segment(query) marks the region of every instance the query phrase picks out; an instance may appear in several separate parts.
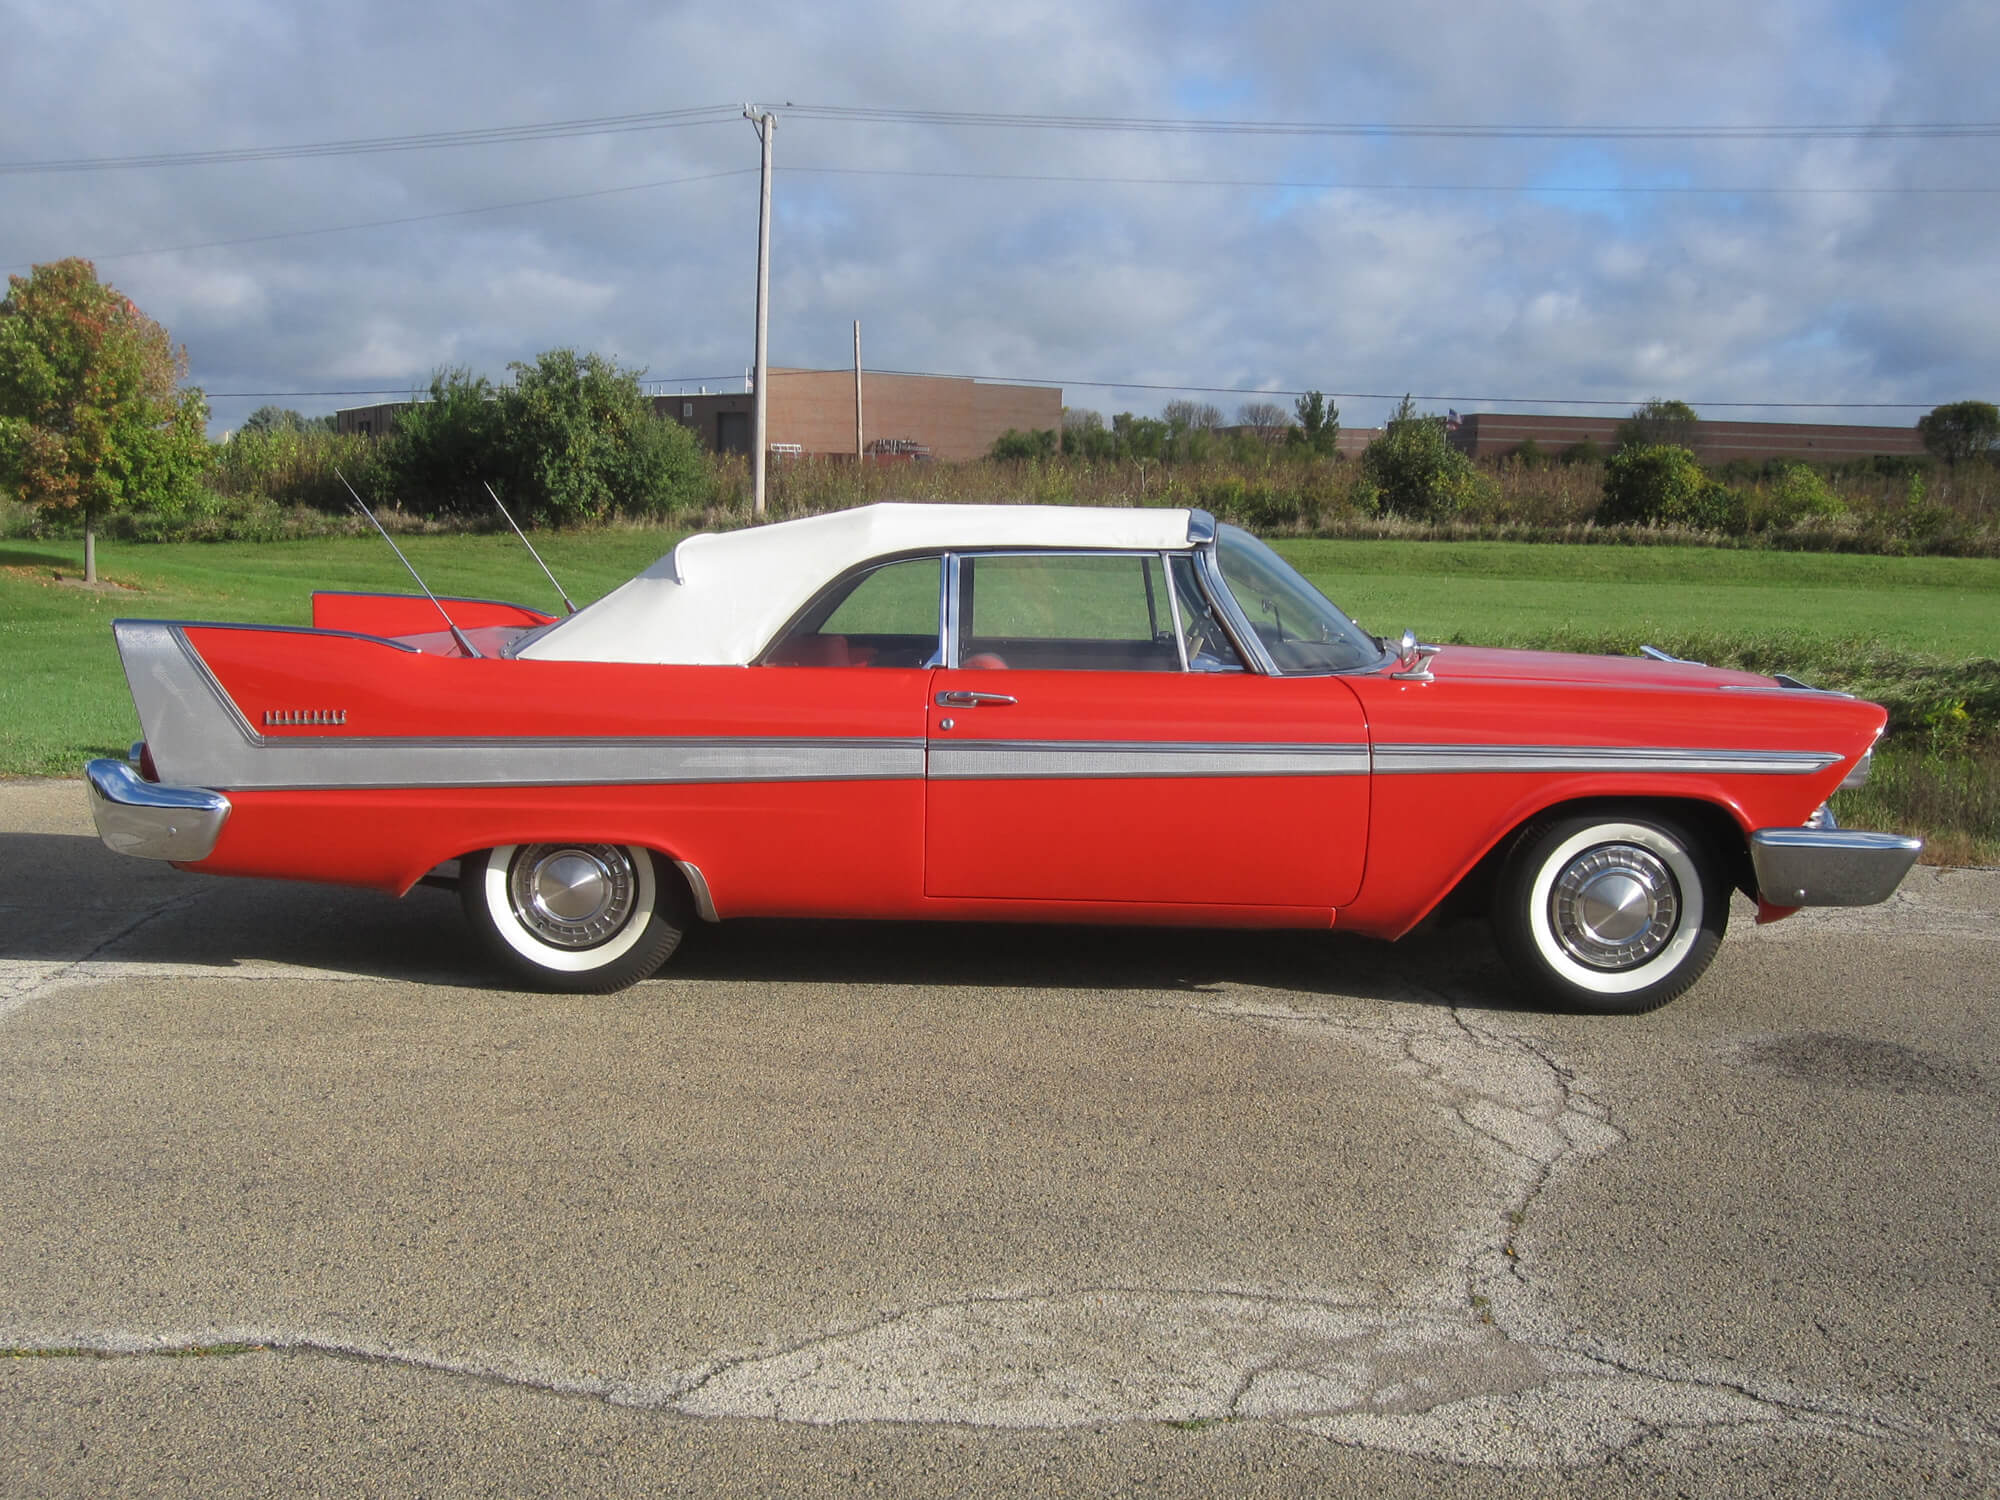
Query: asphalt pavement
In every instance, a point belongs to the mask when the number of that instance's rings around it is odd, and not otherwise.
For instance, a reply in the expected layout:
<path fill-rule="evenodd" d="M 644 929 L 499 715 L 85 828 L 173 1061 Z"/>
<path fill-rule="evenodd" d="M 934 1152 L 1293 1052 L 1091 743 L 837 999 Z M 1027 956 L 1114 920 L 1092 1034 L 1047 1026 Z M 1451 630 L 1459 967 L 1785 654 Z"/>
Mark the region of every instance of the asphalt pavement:
<path fill-rule="evenodd" d="M 1891 904 L 1754 928 L 1746 905 L 1704 983 L 1652 1016 L 1595 1020 L 1521 1005 L 1478 926 L 1424 932 L 1394 947 L 1333 935 L 773 922 L 698 930 L 657 980 L 608 998 L 520 994 L 484 968 L 451 894 L 423 888 L 406 897 L 198 877 L 110 854 L 94 839 L 79 783 L 0 782 L 0 1412 L 0 1494 L 1759 1495 L 2000 1493 L 2000 1222 L 2000 871 L 1916 871 Z"/>

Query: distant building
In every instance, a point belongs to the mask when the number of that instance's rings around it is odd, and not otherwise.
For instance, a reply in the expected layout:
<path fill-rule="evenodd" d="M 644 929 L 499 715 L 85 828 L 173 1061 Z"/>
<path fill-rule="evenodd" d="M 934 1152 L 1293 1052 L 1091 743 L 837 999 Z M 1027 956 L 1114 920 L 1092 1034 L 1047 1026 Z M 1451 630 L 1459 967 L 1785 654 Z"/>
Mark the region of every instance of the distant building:
<path fill-rule="evenodd" d="M 887 462 L 921 459 L 966 460 L 982 458 L 1007 430 L 1061 429 L 1063 395 L 1058 387 L 1012 385 L 957 377 L 897 375 L 862 372 L 863 442 L 873 460 Z M 772 452 L 783 458 L 855 455 L 854 370 L 776 369 L 770 370 L 766 438 Z M 658 395 L 651 399 L 658 414 L 691 429 L 709 451 L 748 454 L 752 439 L 754 396 L 748 392 L 712 393 Z M 414 403 L 397 401 L 336 412 L 337 432 L 380 437 L 392 430 L 398 415 Z"/>
<path fill-rule="evenodd" d="M 1822 462 L 1863 460 L 1876 456 L 1921 455 L 1926 451 L 1914 426 L 1907 427 L 1702 420 L 1693 427 L 1694 452 L 1703 463 L 1715 465 L 1737 460 L 1755 463 L 1775 458 Z M 1449 436 L 1454 445 L 1474 458 L 1502 457 L 1513 453 L 1530 440 L 1544 456 L 1555 457 L 1576 444 L 1591 443 L 1608 453 L 1616 446 L 1618 430 L 1627 417 L 1587 417 L 1479 413 L 1462 415 Z"/>
<path fill-rule="evenodd" d="M 380 437 L 391 431 L 398 415 L 415 403 L 403 401 L 340 410 L 335 413 L 335 430 L 338 434 Z"/>
<path fill-rule="evenodd" d="M 1062 403 L 1060 388 L 1003 384 L 951 377 L 884 374 L 862 371 L 862 439 L 872 457 L 883 460 L 930 456 L 947 461 L 982 458 L 1007 430 L 1061 429 Z M 774 449 L 805 456 L 853 456 L 855 449 L 854 371 L 780 368 L 768 372 L 767 441 Z M 746 393 L 661 395 L 653 399 L 659 412 L 695 432 L 712 452 L 749 453 L 755 396 Z"/>

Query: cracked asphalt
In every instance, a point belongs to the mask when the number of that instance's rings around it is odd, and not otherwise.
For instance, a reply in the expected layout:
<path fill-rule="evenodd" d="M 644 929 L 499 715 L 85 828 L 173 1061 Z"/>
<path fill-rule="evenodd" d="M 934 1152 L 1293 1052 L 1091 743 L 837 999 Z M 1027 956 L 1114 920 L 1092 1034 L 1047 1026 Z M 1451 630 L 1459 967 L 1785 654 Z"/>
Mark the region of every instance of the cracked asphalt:
<path fill-rule="evenodd" d="M 610 998 L 521 995 L 486 975 L 448 893 L 406 898 L 194 877 L 103 850 L 75 783 L 0 782 L 0 1494 L 1052 1494 L 1683 1495 L 2000 1493 L 1999 871 L 1918 871 L 1891 905 L 1752 928 L 1745 908 L 1704 984 L 1654 1016 L 1602 1021 L 1519 1007 L 1480 928 L 1449 928 L 1390 947 L 1336 936 L 750 923 L 695 933 L 662 978 Z"/>

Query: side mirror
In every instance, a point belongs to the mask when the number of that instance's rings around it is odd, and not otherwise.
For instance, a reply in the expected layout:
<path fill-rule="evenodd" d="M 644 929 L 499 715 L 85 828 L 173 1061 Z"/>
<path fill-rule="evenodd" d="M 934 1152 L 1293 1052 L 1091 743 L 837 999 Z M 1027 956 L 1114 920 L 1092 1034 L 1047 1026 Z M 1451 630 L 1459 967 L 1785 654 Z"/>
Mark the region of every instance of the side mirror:
<path fill-rule="evenodd" d="M 1420 643 L 1414 631 L 1406 629 L 1398 644 L 1398 670 L 1391 674 L 1394 679 L 1422 682 L 1429 682 L 1435 680 L 1430 665 L 1431 658 L 1439 654 L 1441 646 Z"/>

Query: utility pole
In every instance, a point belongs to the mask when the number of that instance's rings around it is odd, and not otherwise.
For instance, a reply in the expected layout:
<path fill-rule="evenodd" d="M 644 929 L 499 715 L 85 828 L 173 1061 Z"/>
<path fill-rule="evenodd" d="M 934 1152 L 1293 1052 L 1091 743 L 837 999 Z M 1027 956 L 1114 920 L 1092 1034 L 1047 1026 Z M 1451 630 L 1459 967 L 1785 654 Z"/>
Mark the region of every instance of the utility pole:
<path fill-rule="evenodd" d="M 861 323 L 857 320 L 853 324 L 854 341 L 855 454 L 858 464 L 865 460 L 863 423 L 862 363 L 861 348 Z"/>
<path fill-rule="evenodd" d="M 761 183 L 757 274 L 753 434 L 753 519 L 762 520 L 766 510 L 766 473 L 768 457 L 767 411 L 768 381 L 767 354 L 769 254 L 771 200 L 772 142 L 776 118 L 768 111 L 756 112 L 746 103 L 743 116 L 752 121 L 761 141 Z"/>

